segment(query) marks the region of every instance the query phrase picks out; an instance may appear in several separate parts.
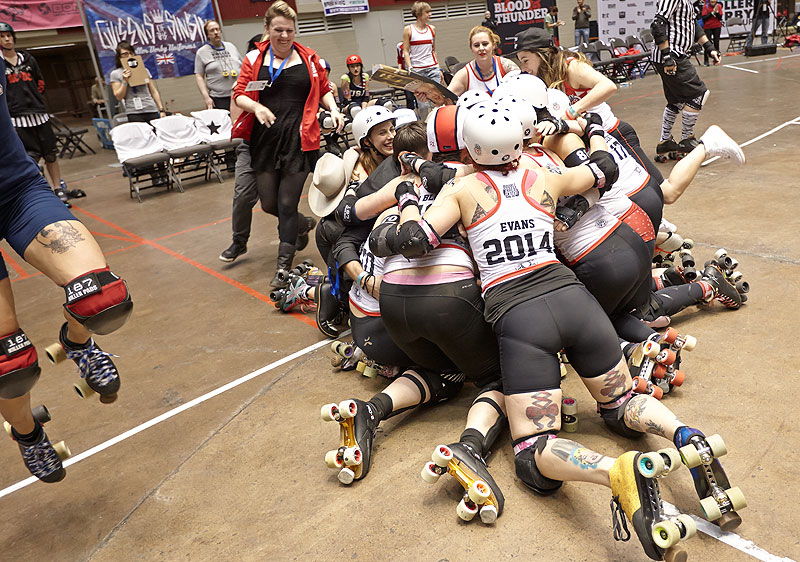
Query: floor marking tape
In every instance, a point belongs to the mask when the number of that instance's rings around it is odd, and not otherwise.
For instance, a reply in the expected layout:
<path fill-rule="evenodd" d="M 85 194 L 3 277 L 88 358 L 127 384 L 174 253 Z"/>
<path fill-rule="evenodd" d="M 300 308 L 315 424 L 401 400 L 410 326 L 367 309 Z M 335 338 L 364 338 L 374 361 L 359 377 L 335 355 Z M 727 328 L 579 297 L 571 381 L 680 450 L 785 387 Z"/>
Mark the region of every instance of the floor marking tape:
<path fill-rule="evenodd" d="M 800 54 L 793 54 L 789 55 L 785 55 L 756 60 L 746 61 L 734 63 L 737 65 L 755 64 L 756 63 L 765 62 L 775 60 L 800 56 Z M 724 66 L 731 66 L 729 65 L 721 65 Z"/>
<path fill-rule="evenodd" d="M 739 67 L 732 64 L 727 64 L 729 65 L 723 65 L 723 67 L 728 68 L 730 68 L 742 71 L 754 73 L 758 74 L 759 72 L 754 70 L 748 69 L 739 68 Z"/>
<path fill-rule="evenodd" d="M 787 126 L 794 124 L 798 124 L 798 121 L 800 121 L 800 116 L 799 116 L 785 122 L 770 130 L 748 141 L 739 145 L 742 148 L 747 146 L 770 135 Z M 705 166 L 719 159 L 718 155 L 703 162 L 700 166 Z"/>
<path fill-rule="evenodd" d="M 331 340 L 325 339 L 250 373 L 160 415 L 133 428 L 88 450 L 73 456 L 62 463 L 67 467 L 100 452 L 182 412 L 236 387 L 293 360 L 325 346 L 330 345 Z M 0 498 L 8 495 L 38 481 L 36 477 L 32 476 L 0 491 Z"/>

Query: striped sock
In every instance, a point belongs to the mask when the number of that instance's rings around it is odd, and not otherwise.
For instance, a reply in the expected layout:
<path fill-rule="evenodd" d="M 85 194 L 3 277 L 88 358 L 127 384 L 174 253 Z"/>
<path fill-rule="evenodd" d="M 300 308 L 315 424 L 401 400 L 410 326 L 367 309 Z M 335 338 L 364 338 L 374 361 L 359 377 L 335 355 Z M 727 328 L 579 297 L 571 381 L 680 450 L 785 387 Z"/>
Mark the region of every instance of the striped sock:
<path fill-rule="evenodd" d="M 699 112 L 696 112 L 684 110 L 682 112 L 682 140 L 693 136 L 695 126 L 697 121 L 699 117 Z"/>
<path fill-rule="evenodd" d="M 672 135 L 671 132 L 677 117 L 678 113 L 671 108 L 670 106 L 666 106 L 664 111 L 662 124 L 661 139 L 662 142 L 670 139 Z"/>

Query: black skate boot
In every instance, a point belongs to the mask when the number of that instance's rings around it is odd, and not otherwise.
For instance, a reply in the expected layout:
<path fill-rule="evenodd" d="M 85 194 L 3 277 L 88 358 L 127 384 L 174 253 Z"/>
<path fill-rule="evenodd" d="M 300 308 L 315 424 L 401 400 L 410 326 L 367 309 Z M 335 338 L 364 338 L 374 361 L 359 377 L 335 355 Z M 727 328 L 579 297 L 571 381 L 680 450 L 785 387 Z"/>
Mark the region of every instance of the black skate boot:
<path fill-rule="evenodd" d="M 671 136 L 668 140 L 659 142 L 656 148 L 655 162 L 664 163 L 669 159 L 674 160 L 676 159 L 679 146 Z"/>
<path fill-rule="evenodd" d="M 301 251 L 308 245 L 309 239 L 309 235 L 308 233 L 314 229 L 317 223 L 316 219 L 312 217 L 306 216 L 298 212 L 298 232 L 296 244 L 296 250 Z"/>
<path fill-rule="evenodd" d="M 489 472 L 485 462 L 479 453 L 466 443 L 458 442 L 447 446 L 439 444 L 432 454 L 432 462 L 425 463 L 421 475 L 423 480 L 428 483 L 435 483 L 442 474 L 449 473 L 458 481 L 465 491 L 457 507 L 457 514 L 463 521 L 471 521 L 478 512 L 483 523 L 492 524 L 503 513 L 504 497 L 500 489 Z"/>
<path fill-rule="evenodd" d="M 64 189 L 60 185 L 53 189 L 54 192 L 62 202 L 67 208 L 73 207 L 69 201 L 69 197 Z"/>
<path fill-rule="evenodd" d="M 683 158 L 695 148 L 699 145 L 699 141 L 693 135 L 683 140 L 678 143 L 677 161 Z"/>
<path fill-rule="evenodd" d="M 340 441 L 338 449 L 329 451 L 325 456 L 325 462 L 329 468 L 341 469 L 338 475 L 339 482 L 347 485 L 366 476 L 370 470 L 373 441 L 379 423 L 370 404 L 361 400 L 351 399 L 338 404 L 333 403 L 324 405 L 321 410 L 322 421 L 337 421 L 340 425 Z"/>
<path fill-rule="evenodd" d="M 272 280 L 270 281 L 269 286 L 276 289 L 283 289 L 288 285 L 289 275 L 289 271 L 292 267 L 292 263 L 295 255 L 295 245 L 290 243 L 280 242 L 278 252 L 276 272 Z"/>
<path fill-rule="evenodd" d="M 714 291 L 714 296 L 709 300 L 717 300 L 727 307 L 734 310 L 740 308 L 743 301 L 742 296 L 739 292 L 736 287 L 727 276 L 722 268 L 714 260 L 706 263 L 702 279 L 710 284 Z"/>
<path fill-rule="evenodd" d="M 330 282 L 325 281 L 317 287 L 315 294 L 316 310 L 316 322 L 318 329 L 328 338 L 339 338 L 339 331 L 337 327 L 338 321 L 340 314 L 340 303 L 338 298 L 331 293 L 331 287 Z"/>
<path fill-rule="evenodd" d="M 67 475 L 61 460 L 70 457 L 70 452 L 67 446 L 62 442 L 51 444 L 41 424 L 37 420 L 35 428 L 31 439 L 24 439 L 15 429 L 11 429 L 12 436 L 17 442 L 24 462 L 29 471 L 40 480 L 49 483 L 54 483 L 62 480 Z"/>

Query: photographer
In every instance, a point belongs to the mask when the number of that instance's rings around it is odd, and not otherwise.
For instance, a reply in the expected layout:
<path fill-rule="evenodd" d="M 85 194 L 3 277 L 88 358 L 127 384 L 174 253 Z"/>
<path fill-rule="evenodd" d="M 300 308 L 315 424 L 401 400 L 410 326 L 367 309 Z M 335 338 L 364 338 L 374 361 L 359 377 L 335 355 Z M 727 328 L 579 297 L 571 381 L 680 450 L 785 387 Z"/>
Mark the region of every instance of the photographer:
<path fill-rule="evenodd" d="M 129 122 L 148 122 L 166 115 L 159 93 L 149 72 L 147 71 L 148 79 L 145 86 L 130 86 L 128 82 L 133 74 L 128 61 L 136 61 L 134 49 L 128 41 L 120 41 L 116 46 L 115 64 L 116 68 L 112 70 L 109 76 L 115 98 L 123 103 Z"/>

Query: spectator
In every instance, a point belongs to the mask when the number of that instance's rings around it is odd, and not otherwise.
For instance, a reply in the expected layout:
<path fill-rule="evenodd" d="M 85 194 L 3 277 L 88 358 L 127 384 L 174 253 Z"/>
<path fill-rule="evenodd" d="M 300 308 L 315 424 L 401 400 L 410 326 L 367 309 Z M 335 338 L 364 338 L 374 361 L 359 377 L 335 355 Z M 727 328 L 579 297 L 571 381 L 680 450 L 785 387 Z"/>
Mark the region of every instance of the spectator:
<path fill-rule="evenodd" d="M 411 11 L 416 20 L 413 24 L 405 26 L 403 33 L 403 44 L 404 60 L 407 68 L 436 82 L 444 85 L 444 77 L 439 67 L 436 55 L 435 38 L 435 27 L 429 24 L 431 13 L 431 6 L 426 2 L 417 1 L 413 5 Z"/>
<path fill-rule="evenodd" d="M 723 11 L 722 3 L 715 0 L 708 0 L 708 3 L 704 5 L 701 15 L 703 22 L 703 27 L 706 35 L 713 44 L 716 51 L 719 52 L 721 29 L 722 25 Z M 709 58 L 707 53 L 704 53 L 704 65 L 709 67 Z"/>
<path fill-rule="evenodd" d="M 484 14 L 484 19 L 480 25 L 489 29 L 493 32 L 496 32 L 497 28 L 497 22 L 490 11 L 486 10 Z"/>
<path fill-rule="evenodd" d="M 362 108 L 367 107 L 369 100 L 369 75 L 363 72 L 363 61 L 359 55 L 351 55 L 346 59 L 347 72 L 341 76 L 341 94 L 343 99 L 343 103 L 355 103 L 360 104 Z"/>
<path fill-rule="evenodd" d="M 204 30 L 208 39 L 208 43 L 199 48 L 196 53 L 195 62 L 195 75 L 197 86 L 203 97 L 207 109 L 218 108 L 230 111 L 231 91 L 242 63 L 242 57 L 233 43 L 223 41 L 219 24 L 215 21 L 208 21 L 204 26 Z"/>
<path fill-rule="evenodd" d="M 572 18 L 575 23 L 574 37 L 576 46 L 580 46 L 581 42 L 589 44 L 589 33 L 591 14 L 591 8 L 584 5 L 584 0 L 577 0 L 577 5 L 573 9 L 573 14 Z"/>
<path fill-rule="evenodd" d="M 126 41 L 121 41 L 117 44 L 115 59 L 115 69 L 110 72 L 110 80 L 115 98 L 123 103 L 129 122 L 149 122 L 166 114 L 160 95 L 148 70 L 148 79 L 145 86 L 131 86 L 127 83 L 132 74 L 131 70 L 123 65 L 123 61 L 135 56 L 135 51 L 132 45 Z"/>
<path fill-rule="evenodd" d="M 65 183 L 61 176 L 58 160 L 58 151 L 56 138 L 52 128 L 43 95 L 45 88 L 44 78 L 34 57 L 27 52 L 16 50 L 16 35 L 12 26 L 4 22 L 0 22 L 0 46 L 6 63 L 7 95 L 8 107 L 13 124 L 27 152 L 38 165 L 39 159 L 44 159 L 51 186 L 62 201 L 68 206 L 69 194 Z M 76 190 L 73 196 L 78 195 Z"/>
<path fill-rule="evenodd" d="M 90 95 L 90 99 L 88 103 L 92 114 L 96 114 L 102 119 L 102 110 L 105 109 L 105 101 L 102 83 L 99 77 L 95 77 L 95 80 L 91 88 Z"/>
<path fill-rule="evenodd" d="M 551 5 L 549 9 L 548 13 L 545 17 L 545 27 L 549 32 L 555 46 L 560 46 L 558 27 L 562 26 L 566 23 L 558 19 L 558 7 L 555 5 Z"/>
<path fill-rule="evenodd" d="M 759 27 L 762 29 L 761 42 L 762 45 L 767 43 L 768 39 L 768 33 L 770 14 L 770 0 L 758 0 L 755 4 L 753 15 L 753 25 L 745 46 L 748 48 L 752 46 L 754 38 L 758 31 Z"/>

